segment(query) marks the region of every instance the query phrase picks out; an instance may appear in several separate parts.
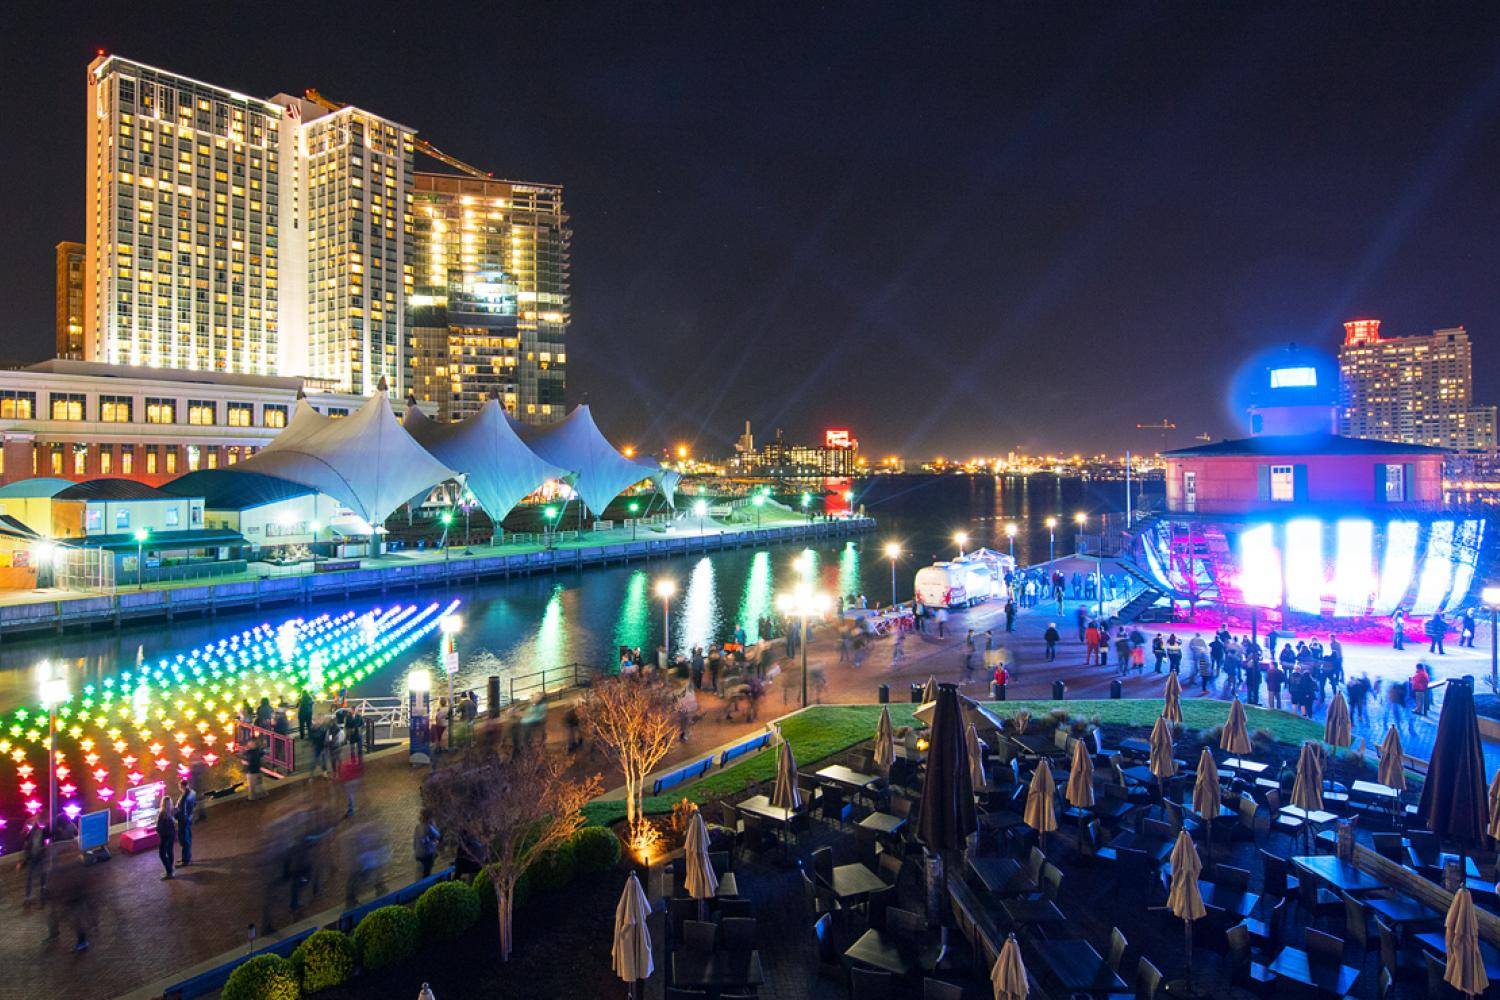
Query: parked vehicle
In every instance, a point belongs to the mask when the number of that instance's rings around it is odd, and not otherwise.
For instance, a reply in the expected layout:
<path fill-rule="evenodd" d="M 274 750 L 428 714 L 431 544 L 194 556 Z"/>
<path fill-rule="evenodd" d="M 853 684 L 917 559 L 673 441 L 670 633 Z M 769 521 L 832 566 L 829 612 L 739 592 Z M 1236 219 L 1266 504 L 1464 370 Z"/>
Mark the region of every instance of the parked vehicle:
<path fill-rule="evenodd" d="M 993 575 L 990 566 L 984 561 L 964 558 L 936 563 L 918 570 L 915 580 L 915 593 L 928 607 L 965 608 L 1006 594 L 1005 583 Z"/>

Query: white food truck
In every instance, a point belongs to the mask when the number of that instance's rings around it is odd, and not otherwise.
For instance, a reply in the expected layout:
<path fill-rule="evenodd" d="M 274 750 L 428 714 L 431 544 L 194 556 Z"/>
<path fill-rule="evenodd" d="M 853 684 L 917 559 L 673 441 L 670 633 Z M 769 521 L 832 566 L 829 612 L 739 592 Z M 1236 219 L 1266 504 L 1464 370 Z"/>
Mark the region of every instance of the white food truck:
<path fill-rule="evenodd" d="M 920 569 L 915 576 L 915 594 L 927 607 L 960 608 L 968 607 L 1006 594 L 1006 586 L 1002 579 L 997 579 L 990 565 L 981 560 L 963 558 L 940 562 Z"/>

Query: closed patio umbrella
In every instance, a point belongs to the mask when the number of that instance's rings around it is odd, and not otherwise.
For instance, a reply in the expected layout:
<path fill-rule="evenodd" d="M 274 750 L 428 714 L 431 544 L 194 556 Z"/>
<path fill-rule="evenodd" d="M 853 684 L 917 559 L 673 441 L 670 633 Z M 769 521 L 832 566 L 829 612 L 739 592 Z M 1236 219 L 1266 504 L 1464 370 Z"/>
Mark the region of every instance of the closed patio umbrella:
<path fill-rule="evenodd" d="M 1170 726 L 1164 716 L 1158 718 L 1153 727 L 1149 741 L 1150 750 L 1148 764 L 1149 772 L 1157 778 L 1160 796 L 1165 799 L 1164 783 L 1166 778 L 1174 776 L 1177 772 L 1177 763 L 1173 755 L 1174 749 Z"/>
<path fill-rule="evenodd" d="M 966 846 L 967 838 L 977 829 L 972 783 L 968 766 L 966 740 L 957 690 L 951 683 L 939 686 L 931 723 L 926 768 L 919 809 L 917 835 L 928 849 L 934 851 L 959 851 Z"/>
<path fill-rule="evenodd" d="M 1490 784 L 1488 794 L 1488 802 L 1490 819 L 1488 832 L 1491 839 L 1500 840 L 1500 770 L 1497 770 Z"/>
<path fill-rule="evenodd" d="M 800 809 L 802 804 L 801 796 L 796 779 L 797 764 L 788 740 L 782 739 L 778 748 L 777 770 L 770 804 L 776 807 L 794 811 Z"/>
<path fill-rule="evenodd" d="M 686 865 L 685 887 L 690 897 L 698 901 L 701 920 L 706 910 L 706 901 L 713 898 L 718 888 L 718 877 L 714 871 L 709 855 L 709 837 L 701 811 L 694 810 L 688 826 L 684 849 Z"/>
<path fill-rule="evenodd" d="M 874 763 L 888 774 L 895 758 L 894 732 L 888 706 L 882 706 L 881 714 L 877 724 L 877 728 L 874 743 Z"/>
<path fill-rule="evenodd" d="M 620 979 L 630 984 L 631 995 L 635 996 L 636 982 L 649 978 L 654 970 L 652 943 L 648 923 L 651 908 L 636 876 L 633 871 L 627 879 L 615 913 L 612 953 L 612 969 Z"/>
<path fill-rule="evenodd" d="M 1445 919 L 1446 965 L 1443 980 L 1458 991 L 1469 996 L 1478 996 L 1487 990 L 1489 982 L 1479 945 L 1477 917 L 1470 892 L 1467 888 L 1460 888 L 1454 895 Z"/>
<path fill-rule="evenodd" d="M 1347 747 L 1352 742 L 1350 713 L 1347 702 L 1342 691 L 1336 691 L 1326 710 L 1324 742 L 1334 747 Z"/>
<path fill-rule="evenodd" d="M 984 771 L 983 747 L 976 728 L 972 724 L 966 727 L 966 747 L 971 783 L 976 791 L 989 784 Z"/>
<path fill-rule="evenodd" d="M 1055 806 L 1055 783 L 1048 760 L 1042 758 L 1038 762 L 1029 787 L 1023 817 L 1026 824 L 1039 832 L 1045 844 L 1045 834 L 1058 829 Z"/>
<path fill-rule="evenodd" d="M 1181 689 L 1178 674 L 1174 671 L 1169 671 L 1164 686 L 1164 702 L 1161 717 L 1174 724 L 1181 724 L 1182 720 L 1181 701 Z"/>
<path fill-rule="evenodd" d="M 1474 704 L 1472 677 L 1449 679 L 1420 802 L 1418 820 L 1440 838 L 1446 837 L 1456 841 L 1463 855 L 1486 834 L 1490 826 L 1483 757 Z"/>
<path fill-rule="evenodd" d="M 1018 736 L 1025 735 L 1028 728 L 1031 717 L 1030 711 L 1022 710 L 1018 710 L 1012 718 L 1012 722 Z"/>
<path fill-rule="evenodd" d="M 1208 747 L 1204 747 L 1201 753 L 1194 785 L 1192 800 L 1194 811 L 1202 818 L 1210 856 L 1212 855 L 1212 829 L 1221 809 L 1222 795 L 1219 783 L 1217 765 Z"/>
<path fill-rule="evenodd" d="M 1291 805 L 1307 811 L 1319 811 L 1323 810 L 1322 787 L 1322 768 L 1317 749 L 1312 742 L 1308 740 L 1302 747 L 1296 767 L 1294 784 L 1291 797 Z"/>
<path fill-rule="evenodd" d="M 1065 790 L 1065 796 L 1069 804 L 1079 809 L 1086 809 L 1095 805 L 1094 772 L 1093 761 L 1087 750 L 1086 740 L 1074 740 L 1069 775 Z"/>
<path fill-rule="evenodd" d="M 1253 748 L 1248 733 L 1245 708 L 1236 696 L 1231 704 L 1225 724 L 1221 732 L 1219 745 L 1222 750 L 1237 756 L 1242 756 L 1251 752 Z"/>
<path fill-rule="evenodd" d="M 1407 784 L 1404 763 L 1404 751 L 1398 729 L 1395 725 L 1391 725 L 1381 745 L 1379 757 L 1378 778 L 1379 783 L 1399 792 L 1405 790 Z"/>
<path fill-rule="evenodd" d="M 1201 863 L 1195 847 L 1186 830 L 1181 830 L 1171 854 L 1172 873 L 1167 906 L 1175 916 L 1184 921 L 1186 947 L 1188 983 L 1191 987 L 1193 945 L 1192 940 L 1192 922 L 1205 916 L 1206 912 L 1198 882 L 1201 871 Z"/>
<path fill-rule="evenodd" d="M 1028 978 L 1019 947 L 1014 934 L 1010 934 L 1007 938 L 991 971 L 990 979 L 993 987 L 995 1000 L 1026 1000 L 1029 993 Z"/>

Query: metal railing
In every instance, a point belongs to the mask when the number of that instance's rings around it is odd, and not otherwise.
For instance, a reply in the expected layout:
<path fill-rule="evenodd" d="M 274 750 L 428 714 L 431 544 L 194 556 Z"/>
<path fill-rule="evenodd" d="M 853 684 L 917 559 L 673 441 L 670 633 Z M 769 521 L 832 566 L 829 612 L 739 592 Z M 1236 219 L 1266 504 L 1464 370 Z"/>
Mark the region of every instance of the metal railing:
<path fill-rule="evenodd" d="M 267 739 L 267 749 L 262 762 L 262 767 L 284 776 L 294 773 L 296 768 L 295 738 L 290 735 L 286 735 L 238 720 L 235 725 L 235 743 L 237 748 L 244 749 L 256 736 Z"/>
<path fill-rule="evenodd" d="M 529 697 L 535 694 L 544 695 L 587 685 L 598 672 L 597 668 L 578 662 L 573 662 L 560 667 L 546 668 L 532 673 L 510 676 L 508 687 L 508 703 L 514 703 L 520 696 Z"/>

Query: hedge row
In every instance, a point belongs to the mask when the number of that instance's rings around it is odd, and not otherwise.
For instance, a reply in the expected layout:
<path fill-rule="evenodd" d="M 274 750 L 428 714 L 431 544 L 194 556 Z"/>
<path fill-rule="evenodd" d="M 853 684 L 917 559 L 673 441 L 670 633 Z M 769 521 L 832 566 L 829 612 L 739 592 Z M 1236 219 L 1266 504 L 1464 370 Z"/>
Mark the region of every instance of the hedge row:
<path fill-rule="evenodd" d="M 258 955 L 235 968 L 221 994 L 224 1000 L 291 1000 L 343 985 L 352 979 L 357 968 L 370 973 L 412 958 L 422 944 L 455 939 L 477 922 L 482 914 L 493 914 L 497 906 L 493 882 L 487 869 L 470 884 L 462 881 L 441 882 L 427 889 L 412 907 L 390 905 L 369 912 L 350 934 L 326 929 L 314 932 L 293 951 L 290 961 L 274 954 Z M 552 889 L 563 887 L 578 874 L 608 871 L 618 864 L 623 848 L 612 830 L 586 826 L 558 848 L 542 856 L 517 882 L 515 905 L 521 908 L 533 888 Z"/>

